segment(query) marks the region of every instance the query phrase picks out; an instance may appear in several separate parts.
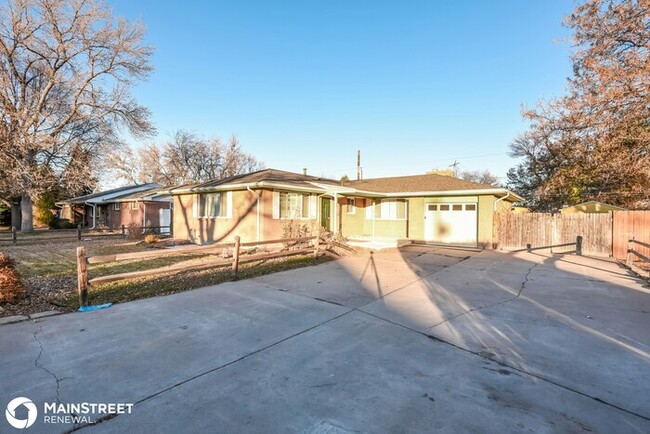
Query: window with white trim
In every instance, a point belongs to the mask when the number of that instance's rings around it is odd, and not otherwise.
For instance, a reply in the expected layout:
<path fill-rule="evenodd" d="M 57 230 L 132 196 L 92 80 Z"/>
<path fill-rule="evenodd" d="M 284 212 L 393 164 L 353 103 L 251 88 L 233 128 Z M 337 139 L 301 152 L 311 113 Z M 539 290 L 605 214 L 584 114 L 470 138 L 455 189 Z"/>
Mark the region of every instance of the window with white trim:
<path fill-rule="evenodd" d="M 116 211 L 120 211 L 121 207 L 121 203 L 117 202 L 115 202 L 114 205 L 114 210 Z"/>
<path fill-rule="evenodd" d="M 280 219 L 303 219 L 316 218 L 310 215 L 310 199 L 312 195 L 299 193 L 285 192 L 279 192 L 279 202 L 278 200 L 279 211 L 278 215 Z"/>
<path fill-rule="evenodd" d="M 355 204 L 356 199 L 354 198 L 347 198 L 346 201 L 346 213 L 351 215 L 356 214 L 356 202 Z"/>
<path fill-rule="evenodd" d="M 199 194 L 198 207 L 198 218 L 224 218 L 228 216 L 226 193 L 207 193 L 203 194 Z"/>
<path fill-rule="evenodd" d="M 379 204 L 375 204 L 375 218 L 383 220 L 406 220 L 406 199 L 382 199 Z"/>
<path fill-rule="evenodd" d="M 140 202 L 135 201 L 134 202 L 130 202 L 130 209 L 134 210 L 138 210 L 140 208 L 139 203 Z"/>

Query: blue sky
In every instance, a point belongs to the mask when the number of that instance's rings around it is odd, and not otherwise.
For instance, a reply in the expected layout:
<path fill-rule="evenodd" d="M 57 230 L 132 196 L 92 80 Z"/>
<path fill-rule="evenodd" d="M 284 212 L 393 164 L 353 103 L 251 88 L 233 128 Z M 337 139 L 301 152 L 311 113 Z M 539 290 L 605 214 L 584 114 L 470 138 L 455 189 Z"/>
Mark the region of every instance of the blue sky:
<path fill-rule="evenodd" d="M 508 145 L 526 126 L 520 115 L 521 105 L 533 106 L 538 99 L 561 95 L 570 74 L 568 31 L 560 22 L 576 6 L 572 0 L 466 1 L 218 1 L 202 3 L 143 0 L 107 0 L 116 14 L 139 19 L 147 25 L 147 42 L 157 47 L 153 60 L 155 71 L 148 82 L 138 85 L 134 92 L 139 101 L 151 109 L 160 140 L 166 140 L 174 130 L 187 129 L 206 136 L 238 136 L 244 149 L 263 161 L 267 167 L 296 171 L 306 167 L 310 174 L 334 177 L 355 176 L 356 150 L 361 149 L 365 178 L 417 174 L 459 161 L 462 169 L 488 169 L 502 178 L 515 161 L 507 155 Z"/>

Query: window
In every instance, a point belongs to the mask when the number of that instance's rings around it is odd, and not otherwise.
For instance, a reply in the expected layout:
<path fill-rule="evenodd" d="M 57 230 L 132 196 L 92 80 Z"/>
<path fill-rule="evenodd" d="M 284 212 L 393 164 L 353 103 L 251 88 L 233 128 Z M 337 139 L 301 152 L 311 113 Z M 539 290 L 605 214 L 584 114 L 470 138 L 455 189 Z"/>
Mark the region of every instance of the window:
<path fill-rule="evenodd" d="M 121 204 L 119 202 L 115 202 L 117 203 L 114 203 L 114 209 L 115 211 L 119 211 L 121 208 Z"/>
<path fill-rule="evenodd" d="M 199 194 L 198 213 L 198 217 L 210 218 L 219 217 L 227 217 L 227 212 L 226 193 L 208 193 L 208 194 Z"/>
<path fill-rule="evenodd" d="M 428 205 L 428 210 L 431 211 L 437 211 L 438 209 L 438 205 L 434 205 L 436 204 L 432 205 Z"/>
<path fill-rule="evenodd" d="M 284 192 L 279 192 L 279 211 L 278 216 L 282 219 L 303 219 L 316 218 L 310 216 L 310 204 L 312 195 L 307 194 Z"/>
<path fill-rule="evenodd" d="M 468 211 L 475 211 L 476 209 L 476 205 L 474 204 L 466 204 L 465 206 L 465 210 Z"/>
<path fill-rule="evenodd" d="M 139 208 L 139 202 L 135 201 L 136 202 L 130 202 L 130 208 L 133 210 L 138 210 Z"/>
<path fill-rule="evenodd" d="M 390 200 L 386 199 L 382 199 L 378 205 L 375 205 L 375 218 L 385 220 L 406 220 L 406 200 L 404 199 Z"/>
<path fill-rule="evenodd" d="M 448 211 L 450 210 L 450 206 L 448 205 L 440 205 L 439 207 L 440 211 Z"/>
<path fill-rule="evenodd" d="M 453 205 L 452 206 L 452 211 L 462 211 L 463 209 L 463 205 L 461 204 L 455 204 Z"/>
<path fill-rule="evenodd" d="M 356 212 L 356 208 L 355 199 L 353 198 L 349 198 L 347 199 L 346 210 L 347 214 L 355 214 Z"/>

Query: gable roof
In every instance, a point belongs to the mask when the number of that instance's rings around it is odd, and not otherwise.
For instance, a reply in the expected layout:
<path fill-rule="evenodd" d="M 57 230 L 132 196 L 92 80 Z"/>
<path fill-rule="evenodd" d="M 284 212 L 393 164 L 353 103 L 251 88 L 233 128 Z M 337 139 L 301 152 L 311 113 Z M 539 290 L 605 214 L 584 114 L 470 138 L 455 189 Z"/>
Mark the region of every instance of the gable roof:
<path fill-rule="evenodd" d="M 321 193 L 336 193 L 348 196 L 384 197 L 442 195 L 490 194 L 509 197 L 514 201 L 523 201 L 521 197 L 504 188 L 435 174 L 379 178 L 350 181 L 341 181 L 273 169 L 265 169 L 256 172 L 190 185 L 180 186 L 169 190 L 169 194 L 181 194 L 251 188 L 278 188 L 291 189 Z"/>
<path fill-rule="evenodd" d="M 173 194 L 202 191 L 219 190 L 225 190 L 232 187 L 243 188 L 257 184 L 270 185 L 283 185 L 306 188 L 307 189 L 316 189 L 314 183 L 326 184 L 334 186 L 341 185 L 339 181 L 331 179 L 301 174 L 274 169 L 265 169 L 247 174 L 243 174 L 217 180 L 211 180 L 203 183 L 186 185 L 174 188 L 169 191 Z"/>
<path fill-rule="evenodd" d="M 386 193 L 411 192 L 431 192 L 454 191 L 481 190 L 489 190 L 501 188 L 492 185 L 484 184 L 436 174 L 390 177 L 348 181 L 343 183 L 344 186 L 350 187 L 359 190 Z"/>
<path fill-rule="evenodd" d="M 149 190 L 160 189 L 163 185 L 155 183 L 147 183 L 116 188 L 114 189 L 98 192 L 61 201 L 56 203 L 57 205 L 70 204 L 97 203 L 116 201 L 114 199 L 132 194 L 137 192 L 141 193 Z"/>
<path fill-rule="evenodd" d="M 603 202 L 593 200 L 580 203 L 575 205 L 565 207 L 558 210 L 562 213 L 565 212 L 569 212 L 573 210 L 587 212 L 590 205 L 594 205 L 594 210 L 604 210 L 608 211 L 615 210 L 628 210 L 625 208 L 608 204 Z"/>

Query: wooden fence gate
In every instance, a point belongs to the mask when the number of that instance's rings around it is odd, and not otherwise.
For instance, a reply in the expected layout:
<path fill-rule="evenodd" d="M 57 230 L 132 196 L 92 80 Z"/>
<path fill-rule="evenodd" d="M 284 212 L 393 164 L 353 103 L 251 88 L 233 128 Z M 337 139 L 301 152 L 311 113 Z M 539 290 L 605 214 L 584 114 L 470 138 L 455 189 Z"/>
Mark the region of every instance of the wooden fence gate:
<path fill-rule="evenodd" d="M 496 221 L 495 236 L 498 241 L 498 248 L 504 250 L 523 250 L 530 244 L 532 248 L 553 253 L 566 253 L 576 250 L 575 244 L 578 236 L 582 236 L 582 251 L 583 255 L 602 256 L 612 256 L 612 239 L 613 217 L 612 213 L 594 214 L 575 214 L 569 215 L 542 213 L 517 214 L 513 213 L 500 213 Z"/>
<path fill-rule="evenodd" d="M 650 244 L 650 211 L 614 211 L 613 227 L 613 255 L 617 260 L 626 261 L 629 240 L 633 239 L 642 243 Z M 637 243 L 634 248 L 642 254 L 646 256 L 650 256 L 650 248 Z"/>

